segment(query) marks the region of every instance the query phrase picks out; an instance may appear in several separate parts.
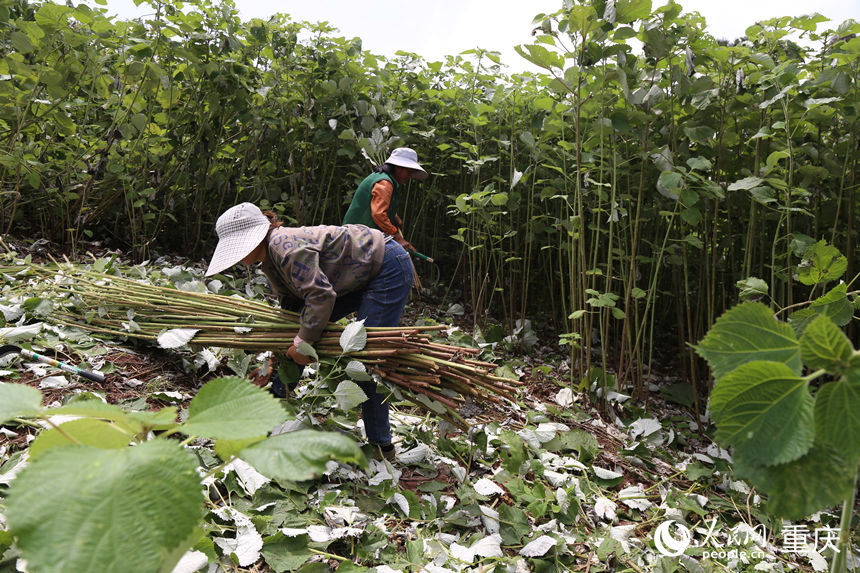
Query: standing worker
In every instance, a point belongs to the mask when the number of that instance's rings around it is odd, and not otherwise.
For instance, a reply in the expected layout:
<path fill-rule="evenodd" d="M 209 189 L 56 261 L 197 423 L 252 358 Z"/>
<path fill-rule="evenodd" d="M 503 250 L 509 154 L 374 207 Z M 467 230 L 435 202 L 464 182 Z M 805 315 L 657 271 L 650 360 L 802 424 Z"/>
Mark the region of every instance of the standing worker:
<path fill-rule="evenodd" d="M 362 181 L 355 193 L 343 221 L 344 224 L 361 224 L 381 231 L 387 235 L 393 236 L 395 241 L 408 251 L 415 251 L 414 247 L 402 236 L 402 220 L 398 213 L 398 209 L 401 193 L 400 188 L 411 179 L 425 180 L 429 174 L 418 164 L 416 151 L 406 147 L 394 149 L 387 160 Z"/>
<path fill-rule="evenodd" d="M 355 312 L 369 326 L 397 327 L 413 284 L 413 269 L 410 257 L 400 245 L 379 231 L 361 225 L 293 227 L 284 227 L 273 213 L 264 213 L 252 203 L 243 203 L 226 210 L 216 221 L 218 242 L 205 276 L 221 272 L 241 261 L 249 265 L 260 261 L 270 286 L 285 308 L 300 311 L 300 329 L 292 344 L 286 351 L 286 357 L 300 365 L 310 364 L 311 358 L 298 350 L 301 342 L 316 343 L 329 322 Z M 376 381 L 358 383 L 368 398 L 362 405 L 362 416 L 368 440 L 376 452 L 387 458 L 394 458 L 387 402 L 376 391 Z M 277 377 L 272 377 L 272 391 L 284 398 L 287 391 Z"/>

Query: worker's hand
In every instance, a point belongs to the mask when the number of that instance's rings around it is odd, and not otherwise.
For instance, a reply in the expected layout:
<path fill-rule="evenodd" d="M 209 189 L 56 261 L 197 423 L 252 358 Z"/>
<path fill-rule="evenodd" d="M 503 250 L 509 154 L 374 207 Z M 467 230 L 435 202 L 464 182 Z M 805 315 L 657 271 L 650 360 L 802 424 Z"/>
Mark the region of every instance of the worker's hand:
<path fill-rule="evenodd" d="M 274 372 L 273 361 L 270 357 L 263 365 L 253 370 L 249 375 L 251 382 L 257 386 L 263 388 L 268 384 Z"/>
<path fill-rule="evenodd" d="M 303 366 L 311 363 L 315 360 L 311 357 L 303 354 L 298 351 L 297 345 L 291 345 L 287 351 L 287 356 L 293 361 L 298 364 Z"/>
<path fill-rule="evenodd" d="M 398 229 L 402 229 L 403 224 L 403 220 L 402 219 L 399 215 L 395 215 L 394 220 L 394 224 Z"/>
<path fill-rule="evenodd" d="M 416 250 L 411 244 L 411 243 L 404 238 L 401 233 L 398 232 L 393 238 L 408 252 L 415 252 Z"/>

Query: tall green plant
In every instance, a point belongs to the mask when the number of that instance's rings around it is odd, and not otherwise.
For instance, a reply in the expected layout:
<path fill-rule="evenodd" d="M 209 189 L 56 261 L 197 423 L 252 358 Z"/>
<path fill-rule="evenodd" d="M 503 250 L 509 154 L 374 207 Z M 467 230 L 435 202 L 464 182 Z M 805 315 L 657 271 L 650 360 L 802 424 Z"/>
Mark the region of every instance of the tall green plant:
<path fill-rule="evenodd" d="M 780 322 L 769 307 L 759 302 L 745 302 L 722 315 L 695 349 L 707 360 L 716 381 L 710 400 L 711 415 L 717 428 L 715 439 L 725 447 L 734 447 L 734 475 L 747 480 L 768 494 L 768 510 L 781 517 L 797 520 L 841 502 L 843 506 L 839 547 L 831 571 L 846 571 L 845 556 L 851 552 L 850 529 L 860 456 L 860 425 L 856 413 L 860 405 L 860 353 L 838 327 L 849 324 L 855 311 L 845 284 L 840 284 L 789 317 L 788 322 Z M 807 284 L 822 284 L 840 277 L 845 268 L 845 259 L 836 253 L 818 256 L 826 248 L 822 243 L 797 278 Z M 748 289 L 746 295 L 762 292 Z M 745 289 L 755 284 L 746 281 Z"/>

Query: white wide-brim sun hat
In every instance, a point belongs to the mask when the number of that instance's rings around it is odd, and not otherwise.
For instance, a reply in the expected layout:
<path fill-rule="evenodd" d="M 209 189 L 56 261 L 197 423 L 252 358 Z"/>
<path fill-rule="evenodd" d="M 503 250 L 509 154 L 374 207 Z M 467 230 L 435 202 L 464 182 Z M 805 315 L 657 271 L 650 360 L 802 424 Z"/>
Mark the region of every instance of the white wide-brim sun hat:
<path fill-rule="evenodd" d="M 421 180 L 428 178 L 428 174 L 417 161 L 417 153 L 410 148 L 395 148 L 385 162 L 390 164 L 407 168 L 413 170 L 412 177 Z"/>
<path fill-rule="evenodd" d="M 206 272 L 204 276 L 210 276 L 218 273 L 238 263 L 253 251 L 267 235 L 270 227 L 270 221 L 257 206 L 246 202 L 230 208 L 219 217 L 216 223 L 216 230 L 219 240 Z"/>

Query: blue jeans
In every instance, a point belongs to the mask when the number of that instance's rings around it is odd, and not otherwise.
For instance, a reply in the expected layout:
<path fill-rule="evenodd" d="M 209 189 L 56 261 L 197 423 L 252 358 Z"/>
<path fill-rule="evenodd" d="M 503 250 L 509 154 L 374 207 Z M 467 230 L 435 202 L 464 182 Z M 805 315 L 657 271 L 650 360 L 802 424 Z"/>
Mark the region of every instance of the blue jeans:
<path fill-rule="evenodd" d="M 356 311 L 359 320 L 364 319 L 366 327 L 397 327 L 414 281 L 414 272 L 410 256 L 396 241 L 390 240 L 386 245 L 385 255 L 381 269 L 364 290 L 338 297 L 330 320 L 337 320 Z M 376 392 L 376 382 L 358 382 L 368 398 L 362 405 L 362 415 L 368 440 L 371 444 L 386 446 L 392 442 L 390 427 L 388 402 L 383 402 L 382 395 Z"/>

